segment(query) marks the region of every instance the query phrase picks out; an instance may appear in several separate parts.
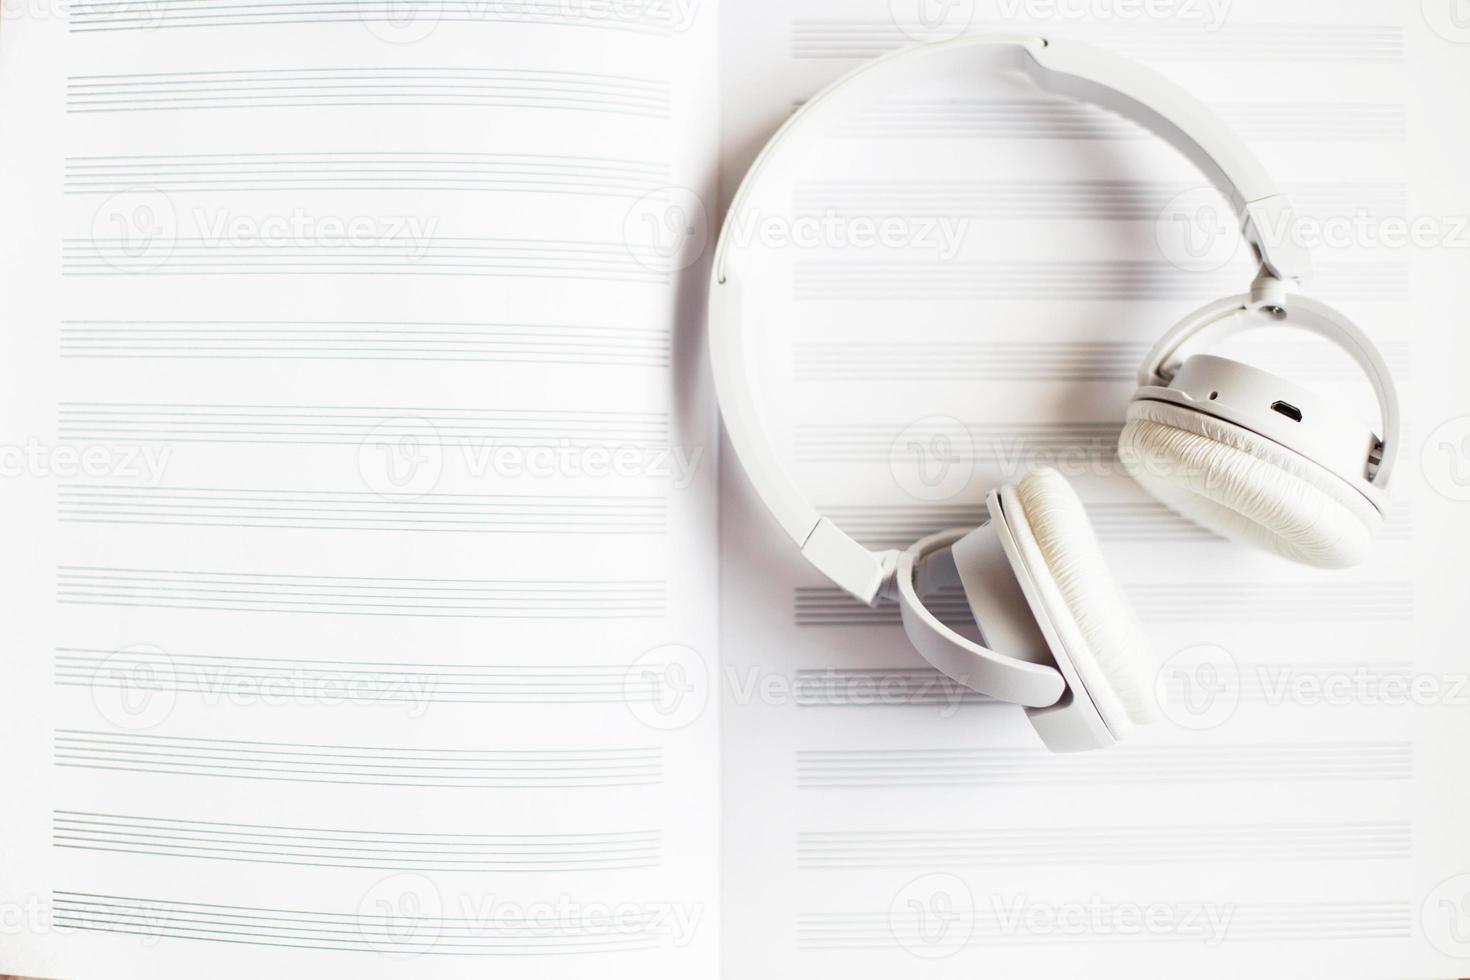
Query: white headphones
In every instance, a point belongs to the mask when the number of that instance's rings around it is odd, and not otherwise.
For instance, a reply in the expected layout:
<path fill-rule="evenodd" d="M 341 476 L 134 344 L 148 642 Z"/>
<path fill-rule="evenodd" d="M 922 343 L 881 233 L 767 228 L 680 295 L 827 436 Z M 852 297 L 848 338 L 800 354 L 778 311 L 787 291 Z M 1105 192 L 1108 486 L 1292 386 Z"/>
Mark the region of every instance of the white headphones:
<path fill-rule="evenodd" d="M 1057 752 L 1110 746 L 1157 712 L 1142 630 L 1105 563 L 1079 498 L 1058 472 L 1043 470 L 988 494 L 989 523 L 927 536 L 904 551 L 871 552 L 818 512 L 781 466 L 760 422 L 743 344 L 742 261 L 748 248 L 731 234 L 764 174 L 798 165 L 825 126 L 913 81 L 941 73 L 976 77 L 996 64 L 1022 71 L 1043 89 L 1095 104 L 1142 124 L 1185 154 L 1231 203 L 1262 268 L 1248 293 L 1219 300 L 1185 317 L 1148 352 L 1119 442 L 1119 457 L 1133 477 L 1168 507 L 1218 533 L 1310 565 L 1340 567 L 1360 562 L 1383 519 L 1386 485 L 1400 437 L 1397 398 L 1386 365 L 1365 334 L 1337 310 L 1287 290 L 1310 276 L 1310 257 L 1290 233 L 1268 241 L 1265 229 L 1291 228 L 1293 210 L 1251 152 L 1205 106 L 1162 76 L 1127 60 L 1080 43 L 1038 37 L 976 35 L 900 51 L 859 68 L 805 104 L 774 136 L 751 167 L 732 205 L 716 252 L 710 296 L 711 351 L 718 398 L 731 443 L 766 506 L 816 569 L 865 604 L 896 598 L 909 640 L 929 662 L 961 685 L 1022 706 L 1046 745 Z M 1261 369 L 1201 351 L 1239 332 L 1262 326 L 1296 327 L 1319 334 L 1351 355 L 1373 385 L 1381 413 L 1381 436 L 1303 388 Z M 944 587 L 962 587 L 981 635 L 978 643 L 938 620 L 923 600 Z"/>

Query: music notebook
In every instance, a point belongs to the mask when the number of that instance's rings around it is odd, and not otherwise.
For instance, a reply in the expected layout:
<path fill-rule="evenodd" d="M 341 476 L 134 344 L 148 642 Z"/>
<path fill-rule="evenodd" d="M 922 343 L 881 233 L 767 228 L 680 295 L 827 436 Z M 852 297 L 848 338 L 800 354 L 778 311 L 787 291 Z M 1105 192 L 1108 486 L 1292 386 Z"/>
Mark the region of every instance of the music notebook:
<path fill-rule="evenodd" d="M 8 322 L 0 338 L 0 527 L 8 671 L 0 692 L 0 971 L 43 977 L 445 976 L 958 976 L 1453 977 L 1470 961 L 1470 849 L 1455 818 L 1470 801 L 1456 747 L 1470 732 L 1462 618 L 1470 423 L 1460 384 L 1470 204 L 1460 171 L 1470 31 L 1450 3 L 1171 1 L 1155 4 L 710 0 L 38 0 L 5 5 L 0 23 L 0 268 Z M 772 320 L 757 339 L 763 401 L 785 460 L 830 516 L 877 548 L 983 520 L 986 490 L 1044 464 L 1073 478 L 1153 642 L 1165 721 L 1104 753 L 1048 756 L 1020 713 L 946 681 L 906 645 L 892 605 L 859 606 L 808 569 L 761 510 L 720 438 L 704 343 L 705 281 L 723 207 L 760 146 L 795 107 L 851 67 L 901 45 L 986 28 L 1066 34 L 1132 55 L 1191 88 L 1251 143 L 1321 234 L 1314 291 L 1361 321 L 1389 355 L 1410 426 L 1393 511 L 1371 561 L 1346 573 L 1304 570 L 1209 537 L 1150 500 L 1121 473 L 1112 450 L 1139 358 L 1175 318 L 1250 281 L 1250 256 L 1209 221 L 1224 206 L 1180 158 L 1130 124 L 998 75 L 964 91 L 898 93 L 834 130 L 783 208 L 738 231 L 769 247 Z M 1250 358 L 1370 408 L 1352 367 L 1309 339 L 1286 336 L 1241 347 Z"/>

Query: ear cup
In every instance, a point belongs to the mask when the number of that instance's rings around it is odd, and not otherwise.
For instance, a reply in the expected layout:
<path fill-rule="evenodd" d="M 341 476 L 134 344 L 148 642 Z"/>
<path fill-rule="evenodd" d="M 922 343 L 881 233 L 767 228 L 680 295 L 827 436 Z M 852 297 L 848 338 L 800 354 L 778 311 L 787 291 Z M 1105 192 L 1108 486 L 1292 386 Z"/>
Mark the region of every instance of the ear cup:
<path fill-rule="evenodd" d="M 1340 477 L 1284 446 L 1254 432 L 1183 406 L 1141 399 L 1130 404 L 1119 442 L 1119 456 L 1130 475 L 1154 496 L 1176 512 L 1221 535 L 1309 565 L 1334 569 L 1357 564 L 1366 554 L 1383 519 L 1377 509 Z"/>
<path fill-rule="evenodd" d="M 1157 706 L 1154 695 L 1153 665 L 1145 635 L 1127 599 L 1108 568 L 1082 504 L 1072 487 L 1056 470 L 1044 469 L 1024 479 L 1014 488 L 1024 513 L 1025 532 L 1014 536 L 1029 569 L 1055 592 L 1082 642 L 1067 647 L 1073 666 L 1108 728 L 1120 739 L 1135 725 L 1157 720 Z"/>

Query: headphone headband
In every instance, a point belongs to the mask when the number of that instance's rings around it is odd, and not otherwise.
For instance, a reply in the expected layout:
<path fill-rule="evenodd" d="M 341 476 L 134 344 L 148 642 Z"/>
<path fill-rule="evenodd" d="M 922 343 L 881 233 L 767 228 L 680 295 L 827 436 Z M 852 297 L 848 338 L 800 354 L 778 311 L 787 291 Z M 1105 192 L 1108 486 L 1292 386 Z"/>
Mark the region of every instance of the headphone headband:
<path fill-rule="evenodd" d="M 952 49 L 991 48 L 1011 56 L 1011 67 L 1022 71 L 1041 89 L 1105 108 L 1150 130 L 1179 151 L 1225 196 L 1237 213 L 1242 233 L 1271 277 L 1302 283 L 1312 276 L 1311 254 L 1288 234 L 1273 243 L 1262 234 L 1262 228 L 1284 227 L 1283 220 L 1294 217 L 1290 204 L 1252 152 L 1207 106 L 1165 77 L 1130 60 L 1081 42 L 1028 35 L 977 33 L 947 41 L 911 46 L 873 60 L 838 79 L 799 107 L 776 132 L 751 165 L 731 205 L 730 215 L 738 215 L 765 165 L 791 142 L 788 137 L 801 123 L 820 113 L 832 97 L 855 87 L 867 77 L 898 64 Z M 722 233 L 714 261 L 714 281 L 724 283 L 729 236 Z"/>
<path fill-rule="evenodd" d="M 1311 275 L 1310 257 L 1290 234 L 1269 242 L 1262 232 L 1292 219 L 1291 207 L 1250 150 L 1205 105 L 1162 76 L 1131 61 L 1078 42 L 1053 40 L 1035 35 L 978 34 L 901 50 L 856 69 L 815 96 L 789 118 L 753 163 L 733 201 L 716 250 L 710 296 L 711 352 L 714 378 L 727 432 L 759 496 L 807 559 L 836 584 L 867 604 L 874 604 L 893 577 L 900 552 L 868 550 L 817 511 L 781 465 L 762 428 L 754 400 L 741 329 L 741 281 L 731 264 L 732 228 L 740 226 L 745 204 L 769 164 L 800 142 L 791 137 L 803 122 L 828 114 L 842 98 L 887 90 L 887 74 L 937 54 L 965 55 L 972 52 L 999 55 L 1009 67 L 1021 70 L 1045 90 L 1095 104 L 1144 126 L 1181 151 L 1233 205 L 1240 220 L 1242 233 L 1259 256 L 1266 277 L 1300 282 Z"/>

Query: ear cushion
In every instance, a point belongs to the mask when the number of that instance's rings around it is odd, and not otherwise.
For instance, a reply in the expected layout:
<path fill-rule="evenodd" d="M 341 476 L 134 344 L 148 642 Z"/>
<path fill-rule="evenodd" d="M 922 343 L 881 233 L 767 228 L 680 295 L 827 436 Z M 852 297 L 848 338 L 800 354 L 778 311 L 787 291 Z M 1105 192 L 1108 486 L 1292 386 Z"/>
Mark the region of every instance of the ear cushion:
<path fill-rule="evenodd" d="M 1016 535 L 1030 568 L 1044 570 L 1060 596 L 1083 641 L 1080 647 L 1070 646 L 1067 651 L 1079 677 L 1110 730 L 1120 739 L 1136 724 L 1145 724 L 1157 719 L 1152 659 L 1142 627 L 1107 565 L 1080 499 L 1063 476 L 1055 470 L 1043 469 L 1021 481 L 1015 488 L 1031 535 Z"/>
<path fill-rule="evenodd" d="M 1249 430 L 1182 406 L 1147 399 L 1131 403 L 1119 443 L 1119 455 L 1127 471 L 1152 495 L 1178 513 L 1219 534 L 1309 565 L 1330 568 L 1349 567 L 1363 560 L 1383 519 L 1376 508 L 1344 480 L 1298 453 Z"/>

